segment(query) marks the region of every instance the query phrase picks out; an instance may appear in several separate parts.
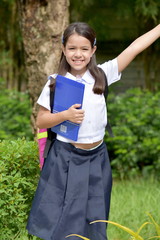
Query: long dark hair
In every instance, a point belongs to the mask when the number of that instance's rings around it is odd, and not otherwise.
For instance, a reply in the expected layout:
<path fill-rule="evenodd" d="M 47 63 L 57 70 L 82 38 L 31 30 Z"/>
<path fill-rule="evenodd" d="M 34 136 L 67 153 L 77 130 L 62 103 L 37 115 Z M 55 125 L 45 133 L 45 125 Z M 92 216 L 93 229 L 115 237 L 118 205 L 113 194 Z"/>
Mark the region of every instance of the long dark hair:
<path fill-rule="evenodd" d="M 64 46 L 65 47 L 69 37 L 73 34 L 75 33 L 86 38 L 90 41 L 92 49 L 95 46 L 96 42 L 96 35 L 94 31 L 88 24 L 81 22 L 76 22 L 69 25 L 64 32 L 63 36 L 62 37 L 62 43 Z M 97 66 L 95 53 L 93 55 L 87 67 L 91 74 L 94 78 L 95 79 L 95 83 L 93 89 L 94 93 L 99 94 L 100 94 L 104 93 L 105 87 L 105 83 L 103 74 L 99 69 Z M 66 58 L 62 51 L 58 70 L 58 74 L 63 75 L 63 76 L 68 72 L 70 71 L 70 66 L 66 60 Z"/>

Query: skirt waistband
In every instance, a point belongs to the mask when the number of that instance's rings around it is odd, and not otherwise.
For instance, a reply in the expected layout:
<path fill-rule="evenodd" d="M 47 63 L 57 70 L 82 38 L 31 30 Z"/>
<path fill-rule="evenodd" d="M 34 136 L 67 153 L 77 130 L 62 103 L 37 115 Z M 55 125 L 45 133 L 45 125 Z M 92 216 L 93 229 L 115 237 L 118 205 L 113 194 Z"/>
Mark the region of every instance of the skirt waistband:
<path fill-rule="evenodd" d="M 102 142 L 97 146 L 91 149 L 83 149 L 77 148 L 73 145 L 70 143 L 63 142 L 59 140 L 56 139 L 55 144 L 58 146 L 56 147 L 61 146 L 65 149 L 72 152 L 77 153 L 81 155 L 88 155 L 96 153 L 101 150 L 105 148 L 103 147 L 106 147 L 104 142 L 102 139 Z"/>

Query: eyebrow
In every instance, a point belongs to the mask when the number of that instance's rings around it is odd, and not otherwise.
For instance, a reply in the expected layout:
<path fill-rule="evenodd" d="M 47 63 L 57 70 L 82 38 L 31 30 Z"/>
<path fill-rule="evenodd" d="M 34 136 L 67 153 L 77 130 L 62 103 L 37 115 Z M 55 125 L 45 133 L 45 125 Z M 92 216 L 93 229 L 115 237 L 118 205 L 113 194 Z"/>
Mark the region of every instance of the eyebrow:
<path fill-rule="evenodd" d="M 68 47 L 77 47 L 77 45 L 68 44 Z M 85 45 L 83 46 L 80 47 L 82 48 L 89 48 L 91 46 Z"/>

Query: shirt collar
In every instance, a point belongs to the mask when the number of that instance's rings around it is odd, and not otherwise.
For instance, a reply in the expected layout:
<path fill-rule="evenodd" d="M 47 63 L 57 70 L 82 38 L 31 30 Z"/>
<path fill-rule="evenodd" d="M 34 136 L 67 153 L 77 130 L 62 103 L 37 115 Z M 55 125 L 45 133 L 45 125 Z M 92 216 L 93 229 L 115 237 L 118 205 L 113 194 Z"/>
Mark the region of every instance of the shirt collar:
<path fill-rule="evenodd" d="M 94 83 L 94 79 L 91 74 L 89 70 L 87 70 L 82 77 L 83 81 L 89 84 L 93 84 Z M 70 73 L 68 71 L 65 76 L 66 77 L 76 81 L 76 77 Z"/>

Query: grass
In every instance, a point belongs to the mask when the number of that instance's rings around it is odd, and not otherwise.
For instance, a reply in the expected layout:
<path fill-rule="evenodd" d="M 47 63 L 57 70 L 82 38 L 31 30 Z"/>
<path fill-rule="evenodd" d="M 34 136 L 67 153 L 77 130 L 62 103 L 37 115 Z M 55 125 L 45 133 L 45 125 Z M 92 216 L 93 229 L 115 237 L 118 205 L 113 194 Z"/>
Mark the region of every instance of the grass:
<path fill-rule="evenodd" d="M 149 220 L 147 213 L 151 213 L 154 218 L 156 222 L 160 224 L 160 211 L 159 207 L 160 195 L 160 191 L 159 182 L 153 178 L 147 179 L 140 178 L 142 179 L 136 179 L 128 181 L 114 181 L 113 184 L 112 197 L 111 201 L 110 220 L 116 222 L 129 228 L 135 231 L 137 231 L 140 226 L 145 222 Z M 126 240 L 131 239 L 129 235 L 122 230 L 110 224 L 108 226 L 108 240 Z M 148 237 L 156 235 L 155 228 L 151 225 L 146 225 L 142 231 L 144 238 L 148 238 Z"/>

